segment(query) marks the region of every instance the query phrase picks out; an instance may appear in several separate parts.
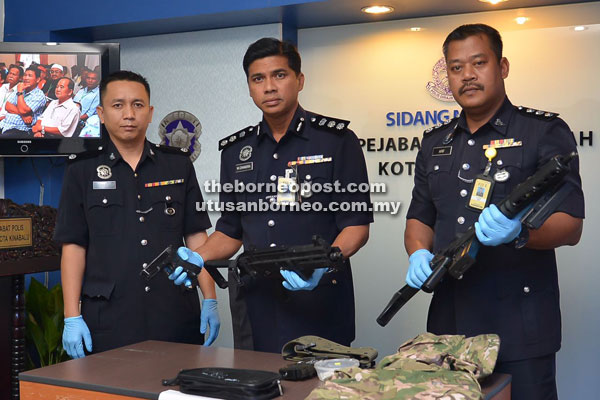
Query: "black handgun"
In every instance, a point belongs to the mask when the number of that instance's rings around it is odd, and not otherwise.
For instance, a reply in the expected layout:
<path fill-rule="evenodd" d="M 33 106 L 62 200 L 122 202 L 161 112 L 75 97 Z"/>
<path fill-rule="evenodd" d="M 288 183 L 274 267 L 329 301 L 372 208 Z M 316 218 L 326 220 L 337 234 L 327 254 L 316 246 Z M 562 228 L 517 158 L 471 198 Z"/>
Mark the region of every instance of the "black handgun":
<path fill-rule="evenodd" d="M 187 288 L 192 289 L 198 286 L 198 276 L 202 269 L 194 264 L 184 260 L 177 254 L 177 250 L 173 245 L 169 245 L 166 249 L 162 251 L 159 255 L 146 266 L 142 270 L 139 274 L 149 281 L 151 279 L 162 270 L 166 273 L 167 277 L 169 275 L 179 266 L 183 268 L 190 280 L 192 286 Z"/>
<path fill-rule="evenodd" d="M 574 188 L 572 184 L 565 184 L 564 178 L 570 171 L 569 164 L 577 155 L 576 151 L 565 156 L 557 155 L 551 159 L 523 182 L 516 186 L 508 196 L 496 205 L 506 217 L 512 219 L 527 207 L 531 207 L 522 217 L 522 223 L 531 229 L 538 229 L 570 193 Z M 420 289 L 430 294 L 448 273 L 458 280 L 475 262 L 475 257 L 480 245 L 476 238 L 474 226 L 470 226 L 466 232 L 462 234 L 445 248 L 436 253 L 430 264 L 433 272 L 423 284 Z M 378 325 L 385 326 L 393 317 L 419 290 L 406 285 L 394 295 L 377 319 Z"/>
<path fill-rule="evenodd" d="M 228 287 L 228 283 L 218 270 L 218 268 L 228 268 L 238 285 L 244 285 L 257 278 L 271 278 L 282 279 L 279 270 L 292 270 L 299 274 L 303 279 L 308 279 L 316 268 L 329 268 L 329 270 L 341 270 L 345 265 L 343 255 L 338 247 L 333 247 L 320 237 L 315 235 L 312 239 L 312 244 L 289 246 L 284 245 L 263 249 L 251 248 L 247 249 L 234 260 L 206 261 L 204 267 L 213 278 L 219 287 L 224 289 Z"/>

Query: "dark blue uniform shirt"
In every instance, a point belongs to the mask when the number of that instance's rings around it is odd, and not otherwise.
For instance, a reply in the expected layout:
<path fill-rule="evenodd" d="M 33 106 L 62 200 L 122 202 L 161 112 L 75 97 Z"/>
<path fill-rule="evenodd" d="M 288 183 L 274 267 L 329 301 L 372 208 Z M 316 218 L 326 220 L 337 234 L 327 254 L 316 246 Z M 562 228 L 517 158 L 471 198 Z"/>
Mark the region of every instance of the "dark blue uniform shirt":
<path fill-rule="evenodd" d="M 147 283 L 139 274 L 141 269 L 169 245 L 182 246 L 184 236 L 203 231 L 211 226 L 207 213 L 196 211 L 196 202 L 202 202 L 202 197 L 193 166 L 186 154 L 176 149 L 145 143 L 143 153 L 135 171 L 124 161 L 112 142 L 108 140 L 104 150 L 98 154 L 85 156 L 69 164 L 65 174 L 54 239 L 63 243 L 74 243 L 86 248 L 86 264 L 82 290 L 82 315 L 91 332 L 94 352 L 102 351 L 145 340 L 159 340 L 195 343 L 202 343 L 203 339 L 199 333 L 199 299 L 196 291 L 184 291 L 173 285 L 162 272 Z M 182 182 L 150 187 L 144 184 L 171 180 L 183 180 Z"/>
<path fill-rule="evenodd" d="M 221 184 L 239 182 L 255 184 L 277 183 L 279 178 L 285 176 L 289 161 L 295 161 L 304 156 L 315 156 L 330 161 L 297 165 L 297 183 L 310 182 L 317 189 L 324 184 L 339 181 L 340 185 L 368 183 L 367 171 L 363 153 L 355 134 L 347 128 L 347 121 L 333 119 L 308 112 L 299 106 L 286 133 L 279 142 L 275 141 L 266 121 L 236 133 L 222 141 Z M 244 291 L 254 342 L 254 350 L 278 352 L 287 341 L 303 335 L 315 335 L 348 345 L 355 337 L 354 299 L 352 277 L 348 262 L 348 270 L 325 275 L 315 290 L 291 292 L 283 289 L 280 279 L 263 279 Z M 235 239 L 242 240 L 245 247 L 265 248 L 278 245 L 300 245 L 310 243 L 313 235 L 319 235 L 331 244 L 343 229 L 349 226 L 367 225 L 373 221 L 372 211 L 313 211 L 309 212 L 272 210 L 254 212 L 224 211 L 216 226 L 217 230 Z M 357 202 L 370 207 L 370 193 L 330 193 L 314 190 L 300 198 L 302 202 L 319 203 L 325 207 L 344 202 Z M 276 192 L 263 192 L 221 193 L 219 201 L 240 204 L 262 201 L 271 204 L 277 203 Z"/>
<path fill-rule="evenodd" d="M 491 140 L 510 139 L 522 142 L 521 146 L 498 148 L 489 175 L 509 179 L 495 182 L 491 203 L 499 202 L 518 184 L 534 173 L 538 168 L 555 155 L 563 155 L 576 150 L 576 144 L 572 133 L 566 123 L 551 113 L 514 106 L 506 99 L 497 114 L 474 134 L 470 133 L 463 113 L 457 118 L 425 134 L 416 162 L 415 183 L 407 219 L 416 219 L 434 229 L 434 253 L 443 248 L 477 221 L 480 212 L 467 209 L 473 181 L 477 175 L 482 173 L 488 161 L 484 155 L 483 145 L 489 144 Z M 512 245 L 501 245 L 496 247 L 481 247 L 475 264 L 460 281 L 447 277 L 436 289 L 430 306 L 427 330 L 437 334 L 463 334 L 469 336 L 486 333 L 498 333 L 501 339 L 500 361 L 518 360 L 553 353 L 560 349 L 561 331 L 557 269 L 554 250 L 515 249 Z M 566 178 L 577 187 L 557 210 L 578 218 L 584 218 L 584 204 L 578 160 L 571 162 L 572 171 Z"/>

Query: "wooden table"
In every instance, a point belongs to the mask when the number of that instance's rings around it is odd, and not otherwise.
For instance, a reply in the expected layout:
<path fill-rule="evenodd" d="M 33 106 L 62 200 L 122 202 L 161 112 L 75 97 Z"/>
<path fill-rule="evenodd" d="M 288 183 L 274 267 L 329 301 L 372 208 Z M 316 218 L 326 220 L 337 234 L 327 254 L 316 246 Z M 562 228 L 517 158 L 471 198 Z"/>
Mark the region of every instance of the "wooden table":
<path fill-rule="evenodd" d="M 53 400 L 58 399 L 81 400 L 117 400 L 158 399 L 159 393 L 170 388 L 161 385 L 162 379 L 175 377 L 180 369 L 216 366 L 247 369 L 258 369 L 276 371 L 281 367 L 289 363 L 277 354 L 175 343 L 155 341 L 147 341 L 136 344 L 39 369 L 24 372 L 19 375 L 21 400 Z M 484 391 L 488 400 L 510 400 L 510 375 L 494 374 L 484 384 Z M 304 399 L 313 389 L 321 383 L 316 377 L 310 380 L 297 382 L 282 381 L 285 399 Z"/>

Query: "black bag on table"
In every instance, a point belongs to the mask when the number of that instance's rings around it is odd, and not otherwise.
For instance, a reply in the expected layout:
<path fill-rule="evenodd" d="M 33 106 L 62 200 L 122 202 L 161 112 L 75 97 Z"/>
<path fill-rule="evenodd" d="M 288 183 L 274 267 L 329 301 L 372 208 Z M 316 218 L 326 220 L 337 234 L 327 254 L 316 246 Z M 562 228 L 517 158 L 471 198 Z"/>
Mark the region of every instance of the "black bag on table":
<path fill-rule="evenodd" d="M 179 385 L 182 393 L 186 394 L 199 395 L 229 400 L 268 400 L 284 394 L 280 384 L 281 377 L 279 373 L 268 371 L 225 368 L 208 367 L 204 368 L 186 369 L 179 372 L 176 378 L 162 381 L 164 386 L 170 386 Z"/>

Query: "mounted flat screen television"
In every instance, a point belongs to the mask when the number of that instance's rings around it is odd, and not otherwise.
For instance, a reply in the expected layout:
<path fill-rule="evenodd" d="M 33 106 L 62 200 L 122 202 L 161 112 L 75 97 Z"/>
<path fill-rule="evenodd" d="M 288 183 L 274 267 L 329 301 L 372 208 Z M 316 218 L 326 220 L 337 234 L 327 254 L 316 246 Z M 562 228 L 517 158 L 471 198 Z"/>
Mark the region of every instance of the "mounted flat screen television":
<path fill-rule="evenodd" d="M 99 84 L 102 77 L 120 69 L 120 49 L 118 43 L 30 43 L 4 42 L 0 45 L 0 77 L 2 81 L 0 88 L 0 156 L 63 156 L 82 152 L 99 147 L 106 132 L 100 122 L 95 109 L 99 102 Z"/>

